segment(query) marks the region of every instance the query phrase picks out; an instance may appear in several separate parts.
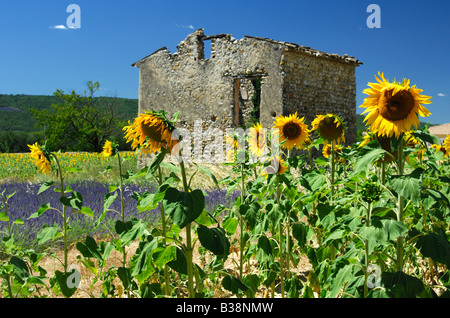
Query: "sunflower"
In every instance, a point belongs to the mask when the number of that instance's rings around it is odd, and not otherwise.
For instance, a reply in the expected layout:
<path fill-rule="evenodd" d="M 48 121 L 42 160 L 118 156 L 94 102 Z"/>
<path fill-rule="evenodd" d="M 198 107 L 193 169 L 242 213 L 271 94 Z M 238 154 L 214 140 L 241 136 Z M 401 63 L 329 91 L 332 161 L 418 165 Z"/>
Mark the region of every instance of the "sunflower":
<path fill-rule="evenodd" d="M 410 85 L 410 80 L 404 79 L 403 83 L 392 82 L 388 82 L 382 73 L 378 73 L 379 77 L 375 76 L 378 83 L 368 83 L 369 87 L 362 92 L 370 96 L 364 99 L 364 102 L 360 107 L 367 109 L 362 113 L 368 113 L 365 118 L 366 125 L 370 125 L 370 130 L 377 133 L 382 136 L 390 137 L 395 135 L 398 138 L 401 134 L 410 130 L 412 125 L 417 129 L 419 125 L 418 115 L 425 117 L 432 114 L 421 104 L 430 104 L 430 96 L 421 95 L 422 90 Z"/>
<path fill-rule="evenodd" d="M 331 155 L 331 146 L 332 145 L 328 144 L 327 145 L 323 147 L 322 152 L 323 157 L 325 158 L 329 158 Z M 340 154 L 342 153 L 342 149 L 343 149 L 341 145 L 337 145 L 335 149 L 335 154 L 336 158 L 335 158 L 337 161 L 340 160 L 339 155 Z"/>
<path fill-rule="evenodd" d="M 267 143 L 265 131 L 262 126 L 258 123 L 257 123 L 249 129 L 249 137 L 248 142 L 249 146 L 249 150 L 252 154 L 258 158 L 262 157 L 267 146 Z"/>
<path fill-rule="evenodd" d="M 363 136 L 363 140 L 359 143 L 358 148 L 366 146 L 370 141 L 374 140 L 374 135 L 376 134 L 369 132 L 368 132 Z"/>
<path fill-rule="evenodd" d="M 232 162 L 236 160 L 239 154 L 239 160 L 241 156 L 241 155 L 245 155 L 243 145 L 244 141 L 240 139 L 244 138 L 236 134 L 231 134 L 233 135 L 227 135 L 225 136 L 226 148 L 226 158 L 227 162 Z M 241 158 L 244 159 L 246 158 Z"/>
<path fill-rule="evenodd" d="M 164 112 L 159 112 L 151 111 L 137 116 L 132 123 L 128 122 L 129 125 L 124 127 L 123 130 L 126 131 L 124 139 L 125 138 L 128 142 L 133 141 L 131 146 L 133 150 L 139 147 L 143 147 L 145 153 L 155 153 L 164 148 L 171 152 L 173 148 L 178 142 L 178 140 L 172 140 L 172 133 L 175 129 L 174 125 L 167 119 Z"/>
<path fill-rule="evenodd" d="M 28 145 L 29 148 L 31 152 L 30 155 L 33 160 L 34 160 L 36 165 L 42 173 L 47 174 L 49 174 L 50 170 L 52 170 L 51 164 L 50 163 L 48 154 L 46 154 L 44 150 L 39 146 L 37 142 L 33 145 Z"/>
<path fill-rule="evenodd" d="M 435 152 L 439 152 L 439 151 L 443 153 L 444 157 L 448 155 L 448 153 L 443 145 L 442 145 L 435 144 L 431 145 L 431 148 L 435 149 Z"/>
<path fill-rule="evenodd" d="M 344 136 L 345 128 L 343 122 L 339 116 L 332 114 L 327 114 L 325 115 L 317 115 L 315 119 L 311 123 L 312 127 L 311 131 L 317 130 L 320 136 L 325 140 L 324 145 L 325 146 L 330 142 L 336 145 L 346 141 Z"/>
<path fill-rule="evenodd" d="M 329 145 L 324 146 L 322 152 L 324 158 L 329 158 L 331 154 L 331 145 L 327 144 Z"/>
<path fill-rule="evenodd" d="M 112 155 L 113 155 L 113 149 L 112 142 L 107 140 L 106 140 L 105 144 L 104 144 L 102 153 L 100 154 L 104 157 L 108 157 Z"/>
<path fill-rule="evenodd" d="M 421 145 L 421 142 L 413 135 L 411 131 L 406 131 L 404 134 L 404 138 L 405 144 L 407 147 L 414 148 L 417 146 L 415 145 Z"/>
<path fill-rule="evenodd" d="M 438 144 L 433 144 L 432 143 L 431 148 L 435 149 L 436 152 L 441 151 L 443 148 L 443 146 Z"/>
<path fill-rule="evenodd" d="M 291 149 L 294 147 L 301 149 L 303 149 L 305 144 L 309 138 L 309 131 L 307 126 L 304 122 L 304 117 L 300 118 L 297 117 L 297 112 L 288 116 L 278 116 L 274 123 L 276 128 L 278 128 L 279 136 L 279 140 L 283 148 L 287 149 Z"/>
<path fill-rule="evenodd" d="M 443 147 L 445 151 L 445 155 L 448 156 L 450 155 L 450 135 L 447 135 L 445 141 L 444 139 Z"/>
<path fill-rule="evenodd" d="M 266 175 L 273 174 L 282 174 L 286 172 L 287 171 L 287 167 L 284 160 L 279 156 L 275 157 L 272 157 L 270 161 L 270 165 L 266 168 L 263 170 L 262 174 L 268 176 Z"/>

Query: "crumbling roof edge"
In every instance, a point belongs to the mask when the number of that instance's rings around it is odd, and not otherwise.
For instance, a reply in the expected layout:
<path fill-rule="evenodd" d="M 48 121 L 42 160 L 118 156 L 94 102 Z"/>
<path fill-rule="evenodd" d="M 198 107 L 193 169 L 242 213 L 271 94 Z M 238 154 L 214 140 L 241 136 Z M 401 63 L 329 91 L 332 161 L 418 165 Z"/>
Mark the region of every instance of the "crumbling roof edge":
<path fill-rule="evenodd" d="M 203 40 L 208 40 L 220 38 L 226 37 L 230 37 L 230 35 L 229 34 L 221 33 L 222 34 L 218 34 L 206 36 L 206 35 L 201 37 L 200 39 Z"/>
<path fill-rule="evenodd" d="M 342 55 L 329 53 L 313 49 L 305 46 L 290 42 L 279 41 L 267 38 L 245 35 L 244 38 L 254 39 L 271 43 L 285 46 L 288 50 L 300 52 L 306 54 L 320 58 L 322 58 L 348 64 L 352 64 L 358 66 L 364 63 L 353 57 L 346 54 Z M 138 67 L 141 62 L 153 55 L 161 51 L 166 50 L 168 51 L 167 47 L 164 46 L 143 58 L 130 65 L 133 67 Z M 200 40 L 208 40 L 225 37 L 229 37 L 232 35 L 221 33 L 223 34 L 219 34 L 207 36 L 203 36 Z"/>
<path fill-rule="evenodd" d="M 313 49 L 312 48 L 297 44 L 296 43 L 279 41 L 267 38 L 245 35 L 244 38 L 248 38 L 253 39 L 264 41 L 272 43 L 286 46 L 289 50 L 299 51 L 307 54 L 332 60 L 336 60 L 345 63 L 360 65 L 363 63 L 354 57 L 346 54 L 342 55 L 329 53 Z"/>
<path fill-rule="evenodd" d="M 168 51 L 167 47 L 164 46 L 150 54 L 141 59 L 137 61 L 130 65 L 133 67 L 138 67 L 138 64 L 149 57 L 163 50 L 167 50 Z"/>

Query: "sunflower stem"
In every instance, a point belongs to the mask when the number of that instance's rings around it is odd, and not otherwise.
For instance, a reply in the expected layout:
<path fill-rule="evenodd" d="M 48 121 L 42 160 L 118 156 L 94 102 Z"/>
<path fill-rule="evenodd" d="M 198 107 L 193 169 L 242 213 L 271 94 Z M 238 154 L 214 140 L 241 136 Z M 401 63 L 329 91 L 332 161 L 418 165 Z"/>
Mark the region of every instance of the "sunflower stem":
<path fill-rule="evenodd" d="M 280 275 L 281 293 L 281 297 L 285 299 L 285 294 L 284 277 L 285 273 L 284 264 L 283 237 L 283 222 L 281 219 L 279 222 L 279 245 L 279 250 L 280 256 L 279 254 L 280 260 Z"/>
<path fill-rule="evenodd" d="M 279 247 L 280 269 L 280 275 L 281 293 L 281 297 L 285 299 L 284 282 L 284 267 L 283 238 L 283 217 L 279 222 Z M 276 186 L 277 202 L 279 206 L 281 202 L 280 198 L 281 194 L 279 182 L 279 176 L 277 172 L 276 177 Z"/>
<path fill-rule="evenodd" d="M 186 251 L 185 249 L 186 255 L 187 270 L 188 278 L 188 298 L 194 298 L 195 296 L 193 277 L 193 253 L 191 232 L 192 226 L 190 221 L 186 226 L 185 230 L 186 236 Z M 184 162 L 180 153 L 181 162 L 180 160 L 180 165 L 182 177 L 183 187 L 185 192 L 188 193 L 189 191 L 184 163 Z"/>
<path fill-rule="evenodd" d="M 4 275 L 6 276 L 5 279 L 7 283 L 7 285 L 9 296 L 10 298 L 14 298 L 12 290 L 11 281 L 11 275 L 9 274 Z"/>
<path fill-rule="evenodd" d="M 165 208 L 162 200 L 160 203 L 160 208 L 162 224 L 162 235 L 163 245 L 166 246 L 166 227 Z M 165 295 L 169 295 L 170 291 L 169 278 L 168 266 L 166 263 L 164 266 L 164 270 L 165 290 Z M 158 166 L 158 180 L 160 186 L 163 182 L 162 170 L 160 166 Z"/>
<path fill-rule="evenodd" d="M 120 193 L 121 215 L 122 222 L 125 223 L 125 213 L 124 194 L 123 196 L 124 191 L 123 184 L 122 169 L 122 165 L 120 153 L 118 150 L 117 152 L 119 176 L 119 189 Z M 123 267 L 126 268 L 127 258 L 127 254 L 126 247 L 124 244 L 122 252 L 123 257 L 122 264 L 123 262 Z M 131 293 L 129 289 L 127 291 L 128 298 L 132 297 L 131 296 Z"/>
<path fill-rule="evenodd" d="M 290 258 L 291 253 L 290 246 L 291 242 L 290 241 L 290 234 L 289 236 L 291 224 L 290 223 L 290 218 L 289 211 L 287 211 L 286 226 L 286 252 L 287 250 L 286 257 L 286 272 L 287 278 L 290 278 L 291 275 L 290 270 Z"/>
<path fill-rule="evenodd" d="M 119 186 L 120 192 L 121 210 L 121 216 L 122 222 L 125 222 L 124 200 L 123 193 L 123 185 L 122 170 L 120 153 L 118 151 L 117 154 L 119 171 Z M 125 266 L 125 261 L 124 264 Z"/>
<path fill-rule="evenodd" d="M 240 255 L 239 272 L 239 276 L 242 281 L 243 278 L 243 264 L 244 236 L 244 221 L 242 215 L 239 214 L 240 236 Z M 245 172 L 244 170 L 245 166 L 243 162 L 241 165 L 241 205 L 243 205 L 245 200 Z"/>
<path fill-rule="evenodd" d="M 66 273 L 68 268 L 68 226 L 66 210 L 66 206 L 63 204 L 62 208 L 63 226 L 64 248 L 64 260 L 63 265 L 64 269 L 64 273 Z M 62 172 L 60 163 L 56 155 L 52 154 L 52 155 L 55 160 L 60 181 L 61 191 L 61 197 L 65 197 L 63 172 L 62 174 Z"/>
<path fill-rule="evenodd" d="M 333 202 L 334 198 L 335 191 L 334 187 L 335 179 L 335 144 L 333 140 L 331 143 L 331 202 Z"/>
<path fill-rule="evenodd" d="M 365 259 L 364 280 L 364 298 L 367 298 L 368 292 L 368 279 L 369 275 L 368 271 L 369 261 L 369 243 L 367 239 L 366 239 L 364 243 L 365 247 Z M 368 204 L 366 211 L 366 221 L 365 225 L 370 228 L 370 221 L 372 209 L 372 205 L 369 201 Z"/>
<path fill-rule="evenodd" d="M 331 142 L 331 200 L 330 198 L 331 204 L 334 204 L 335 189 L 334 185 L 335 181 L 335 144 L 334 140 L 332 141 Z M 331 260 L 335 261 L 336 253 L 336 249 L 333 242 L 331 242 L 330 246 Z"/>
<path fill-rule="evenodd" d="M 322 237 L 320 228 L 316 226 L 315 228 L 314 226 L 314 230 L 316 234 L 318 243 L 320 246 L 322 242 Z M 312 206 L 313 211 L 312 213 L 316 218 L 318 215 L 316 205 L 315 201 L 314 203 L 313 201 Z"/>
<path fill-rule="evenodd" d="M 397 240 L 397 270 L 402 272 L 404 263 L 404 255 L 403 236 L 399 236 Z M 400 176 L 404 174 L 404 147 L 403 134 L 399 138 L 398 160 L 397 165 L 398 173 Z M 403 209 L 403 196 L 398 193 L 397 208 L 397 221 L 404 222 Z"/>

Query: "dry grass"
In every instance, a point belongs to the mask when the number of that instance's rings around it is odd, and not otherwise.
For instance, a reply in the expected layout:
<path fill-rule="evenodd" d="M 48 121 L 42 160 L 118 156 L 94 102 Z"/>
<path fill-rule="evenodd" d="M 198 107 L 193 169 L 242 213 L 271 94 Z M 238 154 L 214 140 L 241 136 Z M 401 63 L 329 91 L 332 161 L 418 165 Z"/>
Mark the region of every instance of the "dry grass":
<path fill-rule="evenodd" d="M 73 243 L 69 250 L 68 257 L 69 264 L 76 267 L 80 272 L 81 278 L 79 287 L 72 298 L 98 298 L 102 292 L 102 282 L 96 279 L 96 275 L 82 264 L 78 261 L 82 256 Z M 63 267 L 60 261 L 64 258 L 62 250 L 58 250 L 42 258 L 39 265 L 47 270 L 46 277 L 53 277 L 56 270 L 63 271 Z M 224 265 L 225 271 L 238 277 L 240 252 L 237 243 L 231 246 L 229 255 Z M 294 268 L 291 264 L 290 273 L 297 276 L 301 280 L 306 281 L 309 272 L 312 268 L 307 257 L 303 254 L 298 263 Z M 204 286 L 214 291 L 214 298 L 225 298 L 236 297 L 233 294 L 217 285 L 217 282 L 213 282 L 208 279 L 203 282 Z M 212 259 L 213 255 L 209 252 L 205 255 L 201 255 L 196 247 L 193 254 L 193 263 L 203 267 Z M 118 251 L 114 250 L 107 262 L 105 269 L 112 267 L 121 268 L 123 256 Z M 257 262 L 254 258 L 245 262 L 243 268 L 244 276 L 251 273 L 258 274 L 258 269 Z M 139 241 L 135 241 L 127 247 L 128 263 L 138 247 Z M 271 297 L 271 292 L 263 286 L 257 293 L 255 297 L 261 298 L 266 297 Z M 45 295 L 52 298 L 63 298 L 63 295 L 57 295 L 52 291 L 47 292 L 41 289 L 39 296 Z M 116 290 L 123 290 L 122 283 L 118 277 L 113 280 Z M 281 297 L 279 288 L 278 286 L 273 297 Z M 229 239 L 231 242 L 236 241 L 239 237 L 235 236 Z M 185 230 L 180 233 L 182 239 L 185 240 Z M 180 297 L 184 297 L 186 291 L 180 290 Z M 156 276 L 154 281 L 162 283 Z M 179 280 L 179 276 L 175 272 L 175 278 Z M 122 293 L 121 297 L 128 297 Z M 48 278 L 46 282 L 49 287 Z M 180 288 L 180 286 L 175 286 L 175 288 Z M 195 246 L 198 247 L 199 243 Z"/>

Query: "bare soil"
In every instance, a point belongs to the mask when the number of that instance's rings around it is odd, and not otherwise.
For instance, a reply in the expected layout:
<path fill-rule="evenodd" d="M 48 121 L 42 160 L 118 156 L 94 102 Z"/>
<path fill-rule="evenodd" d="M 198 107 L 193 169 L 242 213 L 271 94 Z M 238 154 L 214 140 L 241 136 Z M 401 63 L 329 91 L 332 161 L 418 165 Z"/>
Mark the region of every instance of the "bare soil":
<path fill-rule="evenodd" d="M 95 282 L 96 276 L 87 268 L 79 262 L 78 258 L 82 256 L 73 243 L 69 250 L 68 257 L 69 264 L 76 267 L 80 272 L 81 277 L 79 286 L 72 298 L 84 298 L 99 297 L 102 288 L 101 281 Z M 63 271 L 62 263 L 59 261 L 63 259 L 63 250 L 57 250 L 51 255 L 47 255 L 40 261 L 39 265 L 47 270 L 46 277 L 53 277 L 56 270 Z M 229 255 L 224 266 L 227 272 L 238 276 L 239 252 L 238 243 L 231 246 Z M 300 260 L 294 269 L 291 264 L 290 273 L 298 276 L 301 280 L 306 281 L 311 268 L 307 256 L 301 256 Z M 214 288 L 214 297 L 220 298 L 235 297 L 233 294 L 217 285 L 207 281 L 204 288 Z M 105 267 L 106 268 L 113 266 L 117 268 L 122 266 L 123 255 L 114 249 Z M 194 248 L 193 262 L 201 267 L 209 261 L 212 254 L 210 253 L 203 259 L 197 248 Z M 258 269 L 256 260 L 252 259 L 244 263 L 243 270 L 244 275 L 251 273 L 257 273 Z M 273 296 L 270 291 L 263 287 L 257 294 L 256 297 L 280 297 L 279 288 L 276 289 Z M 134 255 L 139 243 L 135 241 L 127 248 L 128 262 L 130 257 Z M 117 290 L 123 289 L 121 280 L 117 276 L 113 282 Z M 57 295 L 50 291 L 49 297 L 55 298 L 64 297 L 61 295 Z M 180 235 L 184 238 L 184 230 Z M 41 295 L 46 292 L 41 289 Z M 123 293 L 120 297 L 127 297 Z"/>

